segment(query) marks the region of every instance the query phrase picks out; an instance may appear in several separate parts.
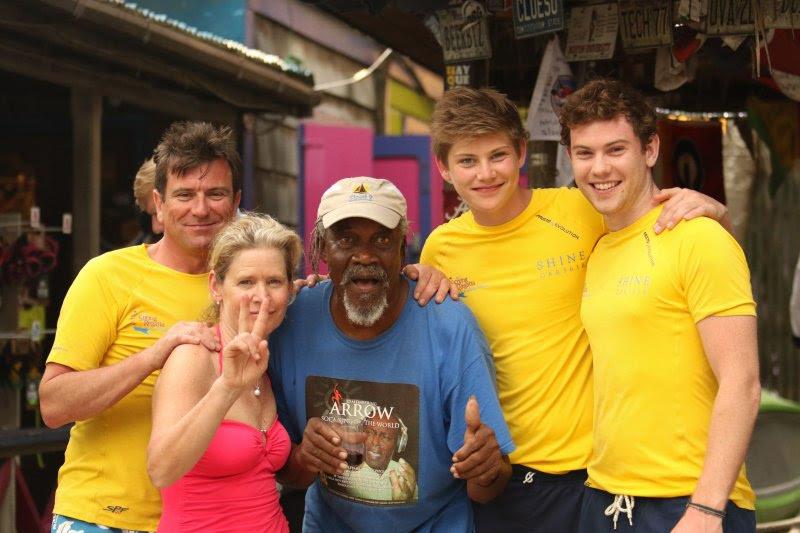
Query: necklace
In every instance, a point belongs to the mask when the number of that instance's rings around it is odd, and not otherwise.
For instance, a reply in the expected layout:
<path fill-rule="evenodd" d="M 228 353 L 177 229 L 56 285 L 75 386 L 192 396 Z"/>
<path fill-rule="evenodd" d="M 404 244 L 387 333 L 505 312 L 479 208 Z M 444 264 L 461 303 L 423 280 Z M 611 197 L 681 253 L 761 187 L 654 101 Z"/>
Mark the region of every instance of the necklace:
<path fill-rule="evenodd" d="M 220 343 L 219 358 L 220 374 L 222 371 L 222 367 L 224 344 L 221 333 L 219 322 L 216 326 L 216 333 Z M 253 393 L 255 397 L 260 397 L 261 393 L 261 389 L 260 387 L 261 381 L 260 377 L 254 388 Z"/>

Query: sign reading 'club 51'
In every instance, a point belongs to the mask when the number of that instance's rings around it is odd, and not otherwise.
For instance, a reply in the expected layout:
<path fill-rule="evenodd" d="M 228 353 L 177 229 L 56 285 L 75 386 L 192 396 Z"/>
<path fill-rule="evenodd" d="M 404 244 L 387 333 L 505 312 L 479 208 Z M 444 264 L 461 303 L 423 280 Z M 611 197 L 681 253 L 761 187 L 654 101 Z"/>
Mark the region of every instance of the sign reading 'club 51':
<path fill-rule="evenodd" d="M 513 0 L 513 21 L 515 36 L 518 39 L 530 37 L 537 35 L 559 31 L 565 27 L 563 0 Z"/>

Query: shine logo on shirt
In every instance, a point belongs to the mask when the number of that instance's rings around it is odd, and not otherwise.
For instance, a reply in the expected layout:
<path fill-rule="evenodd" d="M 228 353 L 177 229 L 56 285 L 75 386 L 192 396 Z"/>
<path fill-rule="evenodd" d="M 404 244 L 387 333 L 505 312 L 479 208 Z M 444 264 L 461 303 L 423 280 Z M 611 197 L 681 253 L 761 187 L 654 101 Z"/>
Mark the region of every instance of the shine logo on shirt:
<path fill-rule="evenodd" d="M 650 275 L 644 274 L 633 274 L 619 277 L 617 281 L 616 294 L 619 296 L 643 296 L 647 295 L 651 286 L 651 279 Z"/>
<path fill-rule="evenodd" d="M 534 262 L 540 279 L 544 279 L 562 275 L 585 269 L 588 257 L 588 253 L 582 250 L 566 253 L 561 255 L 539 258 Z"/>

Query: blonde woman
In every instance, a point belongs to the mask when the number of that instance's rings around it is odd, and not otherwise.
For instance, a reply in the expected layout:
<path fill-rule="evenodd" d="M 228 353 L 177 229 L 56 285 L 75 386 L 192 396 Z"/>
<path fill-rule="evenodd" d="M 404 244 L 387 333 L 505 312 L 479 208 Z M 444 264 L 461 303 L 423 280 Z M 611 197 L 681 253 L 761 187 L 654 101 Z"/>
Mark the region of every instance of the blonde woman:
<path fill-rule="evenodd" d="M 211 315 L 222 349 L 217 353 L 200 346 L 183 344 L 174 350 L 160 374 L 153 397 L 153 428 L 148 450 L 148 470 L 153 483 L 161 489 L 164 509 L 158 531 L 169 532 L 210 531 L 288 532 L 288 525 L 281 509 L 274 475 L 286 464 L 291 444 L 285 429 L 277 419 L 275 402 L 266 372 L 268 361 L 267 337 L 282 321 L 293 294 L 292 275 L 300 260 L 301 244 L 297 235 L 269 217 L 248 214 L 232 223 L 217 236 L 211 250 L 209 282 L 213 303 Z"/>

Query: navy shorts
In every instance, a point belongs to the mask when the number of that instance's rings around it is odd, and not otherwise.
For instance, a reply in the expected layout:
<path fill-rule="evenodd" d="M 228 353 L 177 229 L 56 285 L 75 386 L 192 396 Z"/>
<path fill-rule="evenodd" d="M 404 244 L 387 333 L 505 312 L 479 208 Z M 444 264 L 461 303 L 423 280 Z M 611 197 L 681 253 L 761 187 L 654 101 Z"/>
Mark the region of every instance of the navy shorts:
<path fill-rule="evenodd" d="M 632 513 L 632 526 L 626 513 L 620 512 L 617 519 L 616 531 L 614 527 L 613 518 L 605 515 L 605 511 L 614 502 L 614 495 L 601 490 L 587 488 L 580 515 L 580 533 L 599 533 L 606 532 L 621 533 L 628 532 L 655 533 L 668 532 L 674 527 L 684 514 L 689 497 L 663 498 L 635 497 Z M 726 514 L 722 525 L 725 533 L 754 533 L 756 526 L 755 511 L 740 508 L 729 501 L 726 507 Z"/>
<path fill-rule="evenodd" d="M 583 496 L 586 490 L 584 484 L 587 479 L 587 474 L 585 470 L 572 471 L 561 475 L 548 474 L 520 465 L 512 465 L 512 476 L 504 492 L 491 502 L 484 504 L 473 503 L 477 533 L 508 532 L 577 532 L 578 522 Z"/>

